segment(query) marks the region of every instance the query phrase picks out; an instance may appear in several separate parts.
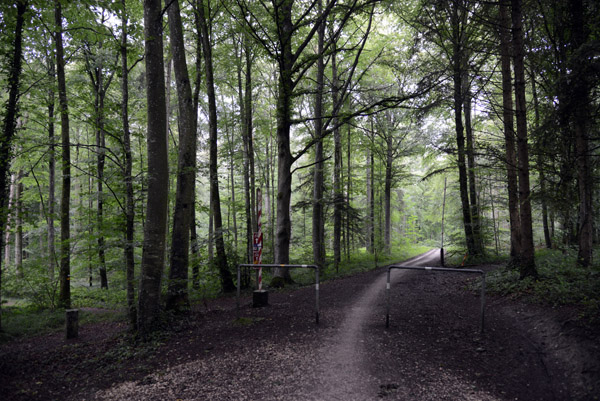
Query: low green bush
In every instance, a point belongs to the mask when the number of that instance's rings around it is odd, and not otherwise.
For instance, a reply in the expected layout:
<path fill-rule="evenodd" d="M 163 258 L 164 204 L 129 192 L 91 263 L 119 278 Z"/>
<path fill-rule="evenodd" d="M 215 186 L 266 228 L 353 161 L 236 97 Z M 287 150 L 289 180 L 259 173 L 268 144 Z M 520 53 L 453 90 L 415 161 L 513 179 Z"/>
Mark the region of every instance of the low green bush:
<path fill-rule="evenodd" d="M 487 286 L 490 292 L 513 297 L 527 296 L 534 301 L 555 306 L 562 305 L 574 305 L 581 308 L 581 317 L 589 321 L 600 321 L 600 264 L 595 264 L 586 268 L 576 265 L 576 251 L 564 252 L 557 250 L 543 249 L 536 252 L 536 263 L 538 274 L 537 280 L 530 277 L 520 280 L 519 272 L 513 269 L 499 269 L 489 274 L 487 278 Z"/>

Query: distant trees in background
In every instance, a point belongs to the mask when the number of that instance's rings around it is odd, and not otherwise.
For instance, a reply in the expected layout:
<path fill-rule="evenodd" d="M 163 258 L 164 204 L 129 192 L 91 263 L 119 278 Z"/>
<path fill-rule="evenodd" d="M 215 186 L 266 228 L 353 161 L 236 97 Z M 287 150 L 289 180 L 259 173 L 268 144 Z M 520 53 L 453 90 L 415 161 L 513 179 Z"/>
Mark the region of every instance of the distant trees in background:
<path fill-rule="evenodd" d="M 325 0 L 269 2 L 203 0 L 169 2 L 167 9 L 162 1 L 92 0 L 79 2 L 24 0 L 0 5 L 0 73 L 3 129 L 0 144 L 2 287 L 4 294 L 34 297 L 47 307 L 70 307 L 72 287 L 125 288 L 130 321 L 144 336 L 155 328 L 164 301 L 171 310 L 187 311 L 190 291 L 225 292 L 235 289 L 232 272 L 236 263 L 251 261 L 258 188 L 263 192 L 264 262 L 312 262 L 331 270 L 360 253 L 390 253 L 398 243 L 424 242 L 439 247 L 444 176 L 448 178 L 447 231 L 450 243 L 473 257 L 506 250 L 523 277 L 535 275 L 534 246 L 575 247 L 582 267 L 593 263 L 592 249 L 598 241 L 597 152 L 600 68 L 599 5 L 581 0 L 532 2 L 505 0 L 497 2 L 416 0 L 400 4 L 377 0 Z M 279 285 L 292 278 L 284 268 L 276 273 Z"/>

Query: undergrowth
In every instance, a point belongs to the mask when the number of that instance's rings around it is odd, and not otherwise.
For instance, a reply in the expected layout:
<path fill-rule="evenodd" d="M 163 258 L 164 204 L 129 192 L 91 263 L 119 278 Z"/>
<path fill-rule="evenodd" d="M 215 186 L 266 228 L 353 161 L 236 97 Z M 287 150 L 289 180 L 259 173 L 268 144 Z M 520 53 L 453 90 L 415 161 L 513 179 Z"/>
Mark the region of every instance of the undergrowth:
<path fill-rule="evenodd" d="M 536 263 L 538 274 L 538 279 L 530 278 L 520 279 L 518 271 L 513 269 L 499 269 L 487 275 L 487 287 L 490 292 L 505 296 L 522 297 L 528 297 L 536 302 L 554 306 L 565 305 L 576 305 L 580 310 L 579 318 L 591 323 L 600 323 L 600 264 L 596 263 L 586 268 L 576 265 L 576 251 L 563 252 L 559 250 L 542 249 L 536 252 Z"/>
<path fill-rule="evenodd" d="M 364 248 L 359 249 L 346 260 L 342 260 L 337 269 L 335 268 L 332 260 L 328 260 L 328 264 L 320 273 L 320 281 L 349 276 L 354 274 L 371 270 L 378 267 L 400 262 L 429 251 L 431 248 L 426 246 L 413 244 L 398 245 L 394 247 L 389 255 L 381 254 L 373 254 L 369 252 Z M 293 272 L 292 276 L 295 281 L 301 285 L 310 284 L 314 282 L 314 272 L 306 269 L 298 269 Z"/>

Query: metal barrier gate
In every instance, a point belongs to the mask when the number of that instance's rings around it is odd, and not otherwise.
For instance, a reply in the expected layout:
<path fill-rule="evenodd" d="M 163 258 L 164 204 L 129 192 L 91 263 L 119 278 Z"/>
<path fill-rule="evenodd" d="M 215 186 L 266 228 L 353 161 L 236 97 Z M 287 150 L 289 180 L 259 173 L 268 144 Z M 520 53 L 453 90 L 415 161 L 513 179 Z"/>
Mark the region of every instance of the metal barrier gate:
<path fill-rule="evenodd" d="M 240 294 L 241 290 L 240 286 L 241 278 L 241 268 L 250 268 L 254 269 L 265 268 L 306 268 L 315 270 L 315 312 L 316 324 L 319 324 L 319 267 L 315 265 L 287 264 L 239 264 L 237 267 L 237 281 L 236 288 L 237 286 L 236 299 L 236 311 L 239 318 L 240 300 Z"/>
<path fill-rule="evenodd" d="M 394 265 L 388 267 L 386 290 L 386 328 L 389 328 L 390 302 L 390 289 L 391 285 L 390 281 L 391 271 L 393 269 L 416 270 L 449 272 L 470 273 L 481 274 L 481 295 L 480 328 L 480 332 L 483 333 L 484 329 L 485 299 L 485 274 L 484 270 L 470 269 L 442 268 L 438 267 L 427 267 L 405 266 L 400 266 Z"/>

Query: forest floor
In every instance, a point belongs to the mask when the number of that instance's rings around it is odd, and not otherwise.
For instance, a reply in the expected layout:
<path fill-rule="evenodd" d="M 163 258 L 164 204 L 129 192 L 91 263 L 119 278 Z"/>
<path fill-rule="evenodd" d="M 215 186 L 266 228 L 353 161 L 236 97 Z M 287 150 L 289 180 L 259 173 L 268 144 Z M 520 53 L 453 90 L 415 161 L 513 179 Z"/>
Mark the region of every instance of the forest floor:
<path fill-rule="evenodd" d="M 130 341 L 125 323 L 111 322 L 80 326 L 79 339 L 66 341 L 62 332 L 12 342 L 0 346 L 0 400 L 7 400 L 439 400 L 600 400 L 600 327 L 586 325 L 577 319 L 578 311 L 570 307 L 557 308 L 532 303 L 527 300 L 488 295 L 484 334 L 479 333 L 480 296 L 476 286 L 480 276 L 431 272 L 392 270 L 390 328 L 385 328 L 385 285 L 387 268 L 379 269 L 320 284 L 320 325 L 315 325 L 315 286 L 289 291 L 271 291 L 268 308 L 251 308 L 251 294 L 244 295 L 238 319 L 233 296 L 221 298 L 200 306 L 185 321 L 173 324 L 168 332 L 145 346 Z M 411 264 L 434 265 L 436 251 L 412 260 Z M 476 268 L 490 271 L 501 266 L 485 265 Z"/>

